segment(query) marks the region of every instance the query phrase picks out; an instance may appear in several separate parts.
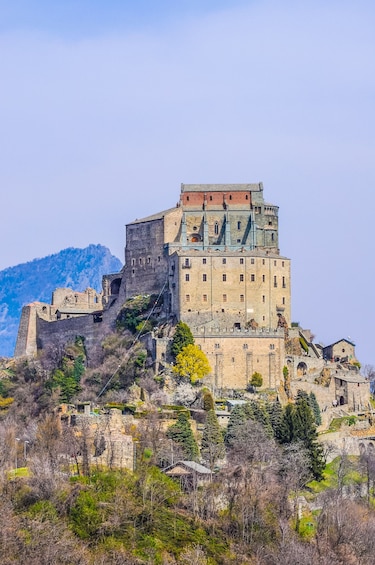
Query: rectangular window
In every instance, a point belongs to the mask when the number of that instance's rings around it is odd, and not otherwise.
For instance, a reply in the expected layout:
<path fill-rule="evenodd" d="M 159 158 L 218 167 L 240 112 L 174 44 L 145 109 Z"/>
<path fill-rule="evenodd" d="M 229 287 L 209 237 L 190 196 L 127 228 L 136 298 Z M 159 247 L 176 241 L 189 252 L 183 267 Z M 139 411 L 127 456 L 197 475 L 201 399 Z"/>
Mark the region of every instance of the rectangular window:
<path fill-rule="evenodd" d="M 251 264 L 255 264 L 255 259 L 253 258 L 251 258 Z"/>
<path fill-rule="evenodd" d="M 206 264 L 207 263 L 207 259 L 205 258 L 203 258 L 202 261 L 203 264 Z"/>
<path fill-rule="evenodd" d="M 282 278 L 282 287 L 285 288 L 286 288 L 286 283 L 284 275 Z"/>
<path fill-rule="evenodd" d="M 285 297 L 283 297 L 282 300 L 282 304 L 285 305 Z"/>
<path fill-rule="evenodd" d="M 190 295 L 188 294 L 185 296 L 186 302 L 190 302 Z"/>
<path fill-rule="evenodd" d="M 185 258 L 185 263 L 184 261 L 185 266 L 187 266 L 188 268 L 189 264 L 189 259 L 187 258 Z"/>
<path fill-rule="evenodd" d="M 242 293 L 240 296 L 240 302 L 244 302 L 244 296 Z"/>
<path fill-rule="evenodd" d="M 222 264 L 226 264 L 226 258 L 223 258 L 222 260 Z"/>
<path fill-rule="evenodd" d="M 277 261 L 275 259 L 274 264 L 275 267 L 277 265 Z"/>
<path fill-rule="evenodd" d="M 241 228 L 241 221 L 238 221 L 237 224 L 237 229 L 240 230 Z"/>
<path fill-rule="evenodd" d="M 265 265 L 265 259 L 263 259 L 262 262 L 263 265 Z"/>
<path fill-rule="evenodd" d="M 203 302 L 207 302 L 207 296 L 205 293 L 203 296 Z"/>
<path fill-rule="evenodd" d="M 240 274 L 240 282 L 243 282 L 244 280 L 244 275 L 242 274 Z"/>
<path fill-rule="evenodd" d="M 203 282 L 206 282 L 207 280 L 207 274 L 203 274 L 202 277 Z"/>
<path fill-rule="evenodd" d="M 282 267 L 286 266 L 285 265 L 284 261 L 282 261 Z"/>
<path fill-rule="evenodd" d="M 213 198 L 211 194 L 209 197 L 210 202 L 211 201 L 212 201 Z"/>
<path fill-rule="evenodd" d="M 220 343 L 215 343 L 215 348 L 218 349 L 220 348 Z"/>
<path fill-rule="evenodd" d="M 275 274 L 274 279 L 274 286 L 276 289 L 277 285 L 277 277 Z"/>
<path fill-rule="evenodd" d="M 251 274 L 250 278 L 251 282 L 255 282 L 255 274 Z"/>
<path fill-rule="evenodd" d="M 226 274 L 223 274 L 222 277 L 223 282 L 226 282 L 227 278 Z"/>
<path fill-rule="evenodd" d="M 244 259 L 242 258 L 240 258 L 240 264 L 244 264 Z"/>
<path fill-rule="evenodd" d="M 265 303 L 265 298 L 266 298 L 264 294 L 262 297 L 262 302 Z"/>
<path fill-rule="evenodd" d="M 263 273 L 262 278 L 262 282 L 265 282 L 265 276 Z"/>
<path fill-rule="evenodd" d="M 223 302 L 227 302 L 227 295 L 225 294 L 223 294 Z"/>
<path fill-rule="evenodd" d="M 185 280 L 187 283 L 190 279 L 190 276 L 191 275 L 187 274 L 185 276 Z"/>

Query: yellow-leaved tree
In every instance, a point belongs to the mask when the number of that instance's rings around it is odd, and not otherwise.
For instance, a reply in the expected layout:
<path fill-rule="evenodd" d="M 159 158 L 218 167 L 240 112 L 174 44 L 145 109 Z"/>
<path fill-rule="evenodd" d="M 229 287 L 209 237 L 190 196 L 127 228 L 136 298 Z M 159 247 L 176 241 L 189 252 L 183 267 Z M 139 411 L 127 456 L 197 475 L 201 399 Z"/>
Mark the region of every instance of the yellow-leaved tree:
<path fill-rule="evenodd" d="M 175 365 L 172 371 L 177 375 L 188 378 L 192 384 L 203 378 L 212 371 L 206 356 L 197 345 L 189 344 L 183 348 L 177 356 Z"/>

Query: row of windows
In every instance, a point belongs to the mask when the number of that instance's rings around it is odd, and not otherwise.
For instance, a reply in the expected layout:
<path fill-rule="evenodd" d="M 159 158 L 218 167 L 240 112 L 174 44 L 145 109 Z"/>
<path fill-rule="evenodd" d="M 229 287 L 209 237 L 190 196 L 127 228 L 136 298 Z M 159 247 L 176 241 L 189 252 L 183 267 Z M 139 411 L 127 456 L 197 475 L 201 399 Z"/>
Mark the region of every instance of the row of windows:
<path fill-rule="evenodd" d="M 151 264 L 151 256 L 146 257 L 148 258 L 143 258 L 141 257 L 138 259 L 139 265 Z M 131 261 L 132 266 L 134 267 L 136 264 L 136 260 L 134 257 Z M 161 256 L 157 256 L 159 257 L 157 259 L 159 263 L 161 260 Z"/>
<path fill-rule="evenodd" d="M 209 195 L 209 201 L 213 201 L 213 196 L 211 195 Z M 245 194 L 245 199 L 247 200 L 249 199 L 249 195 L 247 194 Z M 188 201 L 190 201 L 190 197 L 188 194 L 186 197 L 187 202 Z M 229 200 L 232 200 L 232 196 L 233 195 L 229 194 Z"/>
<path fill-rule="evenodd" d="M 184 265 L 187 267 L 191 267 L 191 261 L 189 258 L 185 258 L 185 260 Z M 202 264 L 207 264 L 207 258 L 202 258 Z M 227 258 L 222 258 L 222 264 L 226 264 L 227 262 Z M 255 264 L 255 258 L 250 258 L 250 262 L 251 264 Z M 239 261 L 240 264 L 244 264 L 244 258 L 240 258 Z M 281 266 L 284 267 L 285 265 L 285 261 L 281 261 Z M 262 265 L 265 265 L 265 259 L 262 259 Z M 277 266 L 277 260 L 274 260 L 274 266 Z"/>
<path fill-rule="evenodd" d="M 207 302 L 208 300 L 208 295 L 203 293 L 202 298 L 202 302 Z M 241 294 L 239 296 L 239 301 L 244 303 L 245 299 L 245 295 Z M 227 302 L 228 299 L 227 294 L 223 294 L 222 297 L 222 302 Z M 190 302 L 190 294 L 186 294 L 185 297 L 186 302 Z M 265 303 L 266 301 L 266 297 L 264 294 L 262 297 L 262 302 Z M 282 297 L 282 304 L 285 305 L 286 303 L 285 297 Z"/>
<path fill-rule="evenodd" d="M 202 273 L 202 280 L 203 282 L 207 282 L 208 278 L 206 273 Z M 282 288 L 286 288 L 286 279 L 284 275 L 282 278 Z M 273 283 L 275 288 L 277 288 L 278 284 L 277 277 L 275 274 Z M 255 282 L 256 278 L 255 279 L 255 274 L 250 274 L 250 280 L 251 282 Z M 244 282 L 245 278 L 244 279 L 244 274 L 240 274 L 239 276 L 239 280 L 240 282 Z M 223 273 L 225 274 L 222 274 L 222 281 L 225 282 L 227 281 L 227 274 Z M 188 282 L 190 281 L 190 274 L 188 273 L 189 274 L 185 274 L 185 281 Z M 266 282 L 266 276 L 262 274 L 262 283 Z"/>
<path fill-rule="evenodd" d="M 220 349 L 221 347 L 220 343 L 215 343 L 215 349 Z M 270 350 L 274 350 L 275 349 L 275 345 L 274 344 L 270 344 L 269 348 Z M 243 344 L 243 349 L 248 349 L 248 344 L 246 343 Z"/>

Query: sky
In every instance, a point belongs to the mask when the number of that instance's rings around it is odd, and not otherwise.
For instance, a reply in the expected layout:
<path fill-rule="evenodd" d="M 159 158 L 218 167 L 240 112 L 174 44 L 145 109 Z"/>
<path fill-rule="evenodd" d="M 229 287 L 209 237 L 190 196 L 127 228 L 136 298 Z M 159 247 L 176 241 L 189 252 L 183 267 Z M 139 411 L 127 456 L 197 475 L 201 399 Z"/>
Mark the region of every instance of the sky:
<path fill-rule="evenodd" d="M 279 206 L 281 254 L 292 259 L 292 320 L 313 331 L 317 341 L 327 345 L 345 337 L 354 343 L 361 364 L 375 364 L 373 341 L 374 303 L 374 238 L 372 232 L 375 202 L 375 3 L 371 0 L 304 0 L 173 0 L 68 0 L 0 0 L 0 187 L 2 200 L 0 228 L 0 270 L 71 247 L 85 247 L 91 243 L 105 245 L 123 261 L 126 223 L 175 205 L 179 198 L 181 183 L 250 183 L 263 181 L 265 199 Z"/>

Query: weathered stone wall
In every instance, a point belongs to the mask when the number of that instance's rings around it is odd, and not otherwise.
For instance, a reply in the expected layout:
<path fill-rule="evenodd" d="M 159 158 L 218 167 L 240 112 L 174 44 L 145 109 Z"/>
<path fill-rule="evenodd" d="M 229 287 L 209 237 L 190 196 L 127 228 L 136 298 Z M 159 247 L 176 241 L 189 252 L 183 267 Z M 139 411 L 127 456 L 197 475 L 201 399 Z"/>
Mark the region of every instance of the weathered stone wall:
<path fill-rule="evenodd" d="M 284 341 L 283 332 L 258 332 L 234 331 L 224 332 L 218 328 L 208 332 L 197 331 L 197 327 L 192 329 L 195 341 L 206 355 L 211 365 L 212 373 L 208 380 L 213 387 L 220 389 L 245 389 L 255 371 L 263 376 L 263 388 L 274 388 L 278 387 L 282 378 L 282 370 L 284 358 Z"/>
<path fill-rule="evenodd" d="M 276 328 L 278 322 L 277 313 L 281 311 L 289 323 L 291 302 L 290 291 L 290 260 L 279 256 L 253 255 L 247 253 L 203 252 L 189 253 L 174 254 L 171 258 L 171 276 L 169 280 L 171 288 L 172 308 L 178 318 L 191 325 L 206 324 L 213 321 L 219 326 L 239 324 L 241 328 L 253 318 L 259 327 Z"/>
<path fill-rule="evenodd" d="M 77 336 L 82 336 L 85 340 L 85 346 L 87 353 L 88 364 L 90 364 L 92 355 L 95 349 L 101 342 L 107 334 L 114 330 L 114 323 L 110 316 L 103 315 L 103 322 L 95 322 L 93 314 L 84 316 L 49 322 L 37 317 L 36 322 L 37 346 L 38 350 L 74 341 Z"/>
<path fill-rule="evenodd" d="M 168 270 L 168 261 L 167 256 L 164 250 L 164 218 L 156 220 L 134 224 L 127 226 L 127 243 L 125 253 L 125 266 L 124 270 L 126 294 L 126 298 L 136 295 L 143 294 L 158 294 L 166 281 Z"/>

